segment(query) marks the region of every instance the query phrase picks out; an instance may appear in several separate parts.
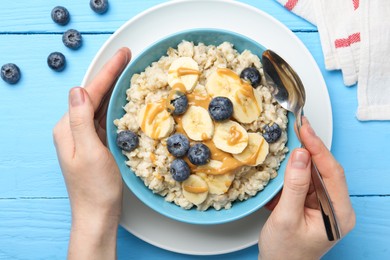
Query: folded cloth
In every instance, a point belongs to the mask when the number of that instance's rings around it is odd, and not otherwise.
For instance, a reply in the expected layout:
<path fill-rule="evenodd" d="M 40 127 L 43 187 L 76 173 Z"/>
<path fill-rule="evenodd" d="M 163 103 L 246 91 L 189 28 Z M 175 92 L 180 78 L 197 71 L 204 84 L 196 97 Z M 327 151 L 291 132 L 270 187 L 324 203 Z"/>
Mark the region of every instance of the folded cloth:
<path fill-rule="evenodd" d="M 357 115 L 360 120 L 390 120 L 390 64 L 389 60 L 390 52 L 390 0 L 361 0 L 360 6 L 362 14 L 361 21 L 362 21 L 361 34 L 361 47 L 358 90 L 358 101 L 359 105 Z"/>
<path fill-rule="evenodd" d="M 358 100 L 357 119 L 362 120 L 390 120 L 390 63 L 385 60 L 390 53 L 390 0 L 277 0 L 285 7 L 318 27 L 325 61 L 325 67 L 329 70 L 341 69 L 345 85 L 350 86 L 358 83 Z"/>

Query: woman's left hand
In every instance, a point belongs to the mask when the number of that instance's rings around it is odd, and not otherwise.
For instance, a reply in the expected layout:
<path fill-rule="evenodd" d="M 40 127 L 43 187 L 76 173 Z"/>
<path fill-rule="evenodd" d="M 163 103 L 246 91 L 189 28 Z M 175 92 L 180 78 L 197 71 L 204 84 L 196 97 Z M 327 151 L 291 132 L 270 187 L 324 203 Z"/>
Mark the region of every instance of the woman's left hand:
<path fill-rule="evenodd" d="M 118 167 L 112 155 L 105 145 L 105 129 L 106 111 L 112 88 L 117 78 L 131 59 L 130 49 L 122 48 L 114 56 L 103 68 L 90 84 L 85 89 L 78 87 L 72 88 L 69 93 L 69 110 L 57 124 L 53 131 L 54 141 L 59 161 L 69 195 L 72 213 L 72 227 L 68 253 L 69 258 L 82 259 L 88 258 L 99 259 L 107 259 L 115 257 L 116 237 L 117 227 L 120 220 L 122 192 L 123 187 L 122 180 Z"/>

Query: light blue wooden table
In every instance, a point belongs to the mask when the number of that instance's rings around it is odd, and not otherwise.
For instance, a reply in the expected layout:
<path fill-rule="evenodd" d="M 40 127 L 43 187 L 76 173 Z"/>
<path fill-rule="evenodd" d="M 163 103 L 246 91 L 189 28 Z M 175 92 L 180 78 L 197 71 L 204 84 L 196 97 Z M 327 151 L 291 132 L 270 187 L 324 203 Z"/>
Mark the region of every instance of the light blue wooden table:
<path fill-rule="evenodd" d="M 70 87 L 79 85 L 92 59 L 100 47 L 119 26 L 138 13 L 165 1 L 161 0 L 110 0 L 110 11 L 102 16 L 94 14 L 89 8 L 88 1 L 36 0 L 32 1 L 12 0 L 2 0 L 0 10 L 0 65 L 10 62 L 20 65 L 23 76 L 19 84 L 12 86 L 0 81 L 0 259 L 65 259 L 70 227 L 70 209 L 66 190 L 52 142 L 52 129 L 67 107 L 67 95 Z M 323 259 L 390 259 L 390 172 L 389 168 L 390 122 L 359 122 L 355 116 L 357 105 L 356 86 L 348 88 L 343 85 L 340 72 L 329 72 L 325 70 L 318 32 L 314 26 L 291 14 L 272 0 L 243 0 L 245 2 L 265 11 L 284 23 L 300 38 L 310 51 L 320 67 L 327 84 L 333 109 L 334 123 L 334 135 L 332 152 L 345 168 L 352 201 L 357 214 L 357 227 L 327 254 Z M 196 259 L 200 257 L 172 253 L 145 243 L 120 227 L 118 239 L 118 259 Z M 61 42 L 61 34 L 70 27 L 81 31 L 85 40 L 82 48 L 77 51 L 68 50 Z M 60 73 L 53 72 L 46 66 L 46 58 L 51 51 L 62 51 L 69 61 L 66 70 Z M 65 27 L 58 26 L 50 20 L 50 10 L 57 5 L 65 5 L 71 13 L 71 23 Z M 256 245 L 241 251 L 221 256 L 204 257 L 208 259 L 256 259 L 258 253 Z"/>

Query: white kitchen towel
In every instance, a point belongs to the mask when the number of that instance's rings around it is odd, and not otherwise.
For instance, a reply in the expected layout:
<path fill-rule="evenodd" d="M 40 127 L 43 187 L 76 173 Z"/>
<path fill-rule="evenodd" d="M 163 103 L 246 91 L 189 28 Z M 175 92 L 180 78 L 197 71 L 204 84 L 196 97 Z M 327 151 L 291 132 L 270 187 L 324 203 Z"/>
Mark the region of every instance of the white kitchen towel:
<path fill-rule="evenodd" d="M 351 86 L 358 82 L 358 105 L 357 116 L 359 120 L 390 120 L 390 63 L 386 61 L 386 57 L 390 55 L 390 0 L 276 0 L 288 9 L 312 23 L 318 27 L 325 61 L 325 67 L 330 70 L 341 69 L 345 86 Z"/>

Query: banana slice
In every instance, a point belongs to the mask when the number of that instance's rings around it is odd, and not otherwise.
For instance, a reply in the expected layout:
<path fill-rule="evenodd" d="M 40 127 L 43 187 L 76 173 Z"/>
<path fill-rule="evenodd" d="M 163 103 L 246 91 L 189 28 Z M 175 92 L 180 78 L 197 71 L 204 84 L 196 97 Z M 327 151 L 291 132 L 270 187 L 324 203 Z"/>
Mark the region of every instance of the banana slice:
<path fill-rule="evenodd" d="M 242 123 L 251 123 L 257 119 L 260 115 L 262 111 L 261 98 L 259 92 L 255 90 L 248 84 L 244 83 L 231 99 L 233 106 L 233 118 Z"/>
<path fill-rule="evenodd" d="M 199 67 L 196 61 L 189 57 L 181 57 L 173 61 L 168 71 L 168 84 L 172 87 L 179 83 L 183 84 L 185 87 L 187 92 L 192 92 L 193 88 L 195 87 L 198 80 L 200 74 Z"/>
<path fill-rule="evenodd" d="M 212 139 L 216 147 L 223 151 L 233 154 L 238 154 L 242 152 L 246 148 L 248 144 L 248 134 L 244 128 L 238 123 L 229 119 L 228 121 L 216 124 L 213 139 Z"/>
<path fill-rule="evenodd" d="M 207 110 L 199 106 L 190 106 L 183 116 L 182 119 L 182 125 L 184 130 L 190 139 L 197 141 L 208 140 L 212 138 L 214 131 L 214 125 L 212 120 Z"/>
<path fill-rule="evenodd" d="M 139 111 L 137 119 L 139 125 L 142 131 L 149 137 L 156 140 L 164 138 L 169 136 L 173 132 L 174 128 L 174 120 L 172 116 L 166 111 L 165 106 L 161 103 L 150 103 L 146 105 Z"/>
<path fill-rule="evenodd" d="M 240 161 L 249 166 L 256 166 L 262 164 L 267 156 L 269 152 L 269 145 L 261 135 L 257 133 L 248 133 L 249 140 L 248 145 L 246 148 L 242 153 L 238 154 L 233 154 L 234 158 L 235 158 Z"/>
<path fill-rule="evenodd" d="M 233 104 L 233 118 L 242 123 L 251 123 L 257 119 L 260 115 L 262 111 L 261 101 L 261 97 L 259 92 L 253 89 L 253 87 L 247 83 L 241 80 L 239 76 L 233 71 L 228 69 L 222 69 L 218 69 L 209 76 L 206 83 L 206 87 L 208 94 L 212 97 L 221 96 L 229 98 Z"/>
<path fill-rule="evenodd" d="M 183 195 L 187 200 L 196 205 L 198 205 L 205 201 L 208 195 L 209 191 L 208 185 L 206 181 L 204 179 L 197 175 L 191 174 L 188 179 L 182 182 Z"/>
<path fill-rule="evenodd" d="M 205 177 L 205 181 L 207 182 L 209 189 L 209 193 L 212 194 L 218 195 L 225 194 L 229 189 L 234 179 L 235 175 L 232 173 L 226 173 L 228 174 L 216 175 L 206 175 Z"/>
<path fill-rule="evenodd" d="M 206 89 L 208 93 L 211 97 L 221 96 L 224 97 L 231 98 L 235 95 L 236 91 L 240 88 L 239 84 L 240 84 L 239 78 L 235 77 L 233 73 L 235 73 L 234 72 L 227 69 L 218 69 L 212 73 L 207 79 L 206 85 Z"/>

